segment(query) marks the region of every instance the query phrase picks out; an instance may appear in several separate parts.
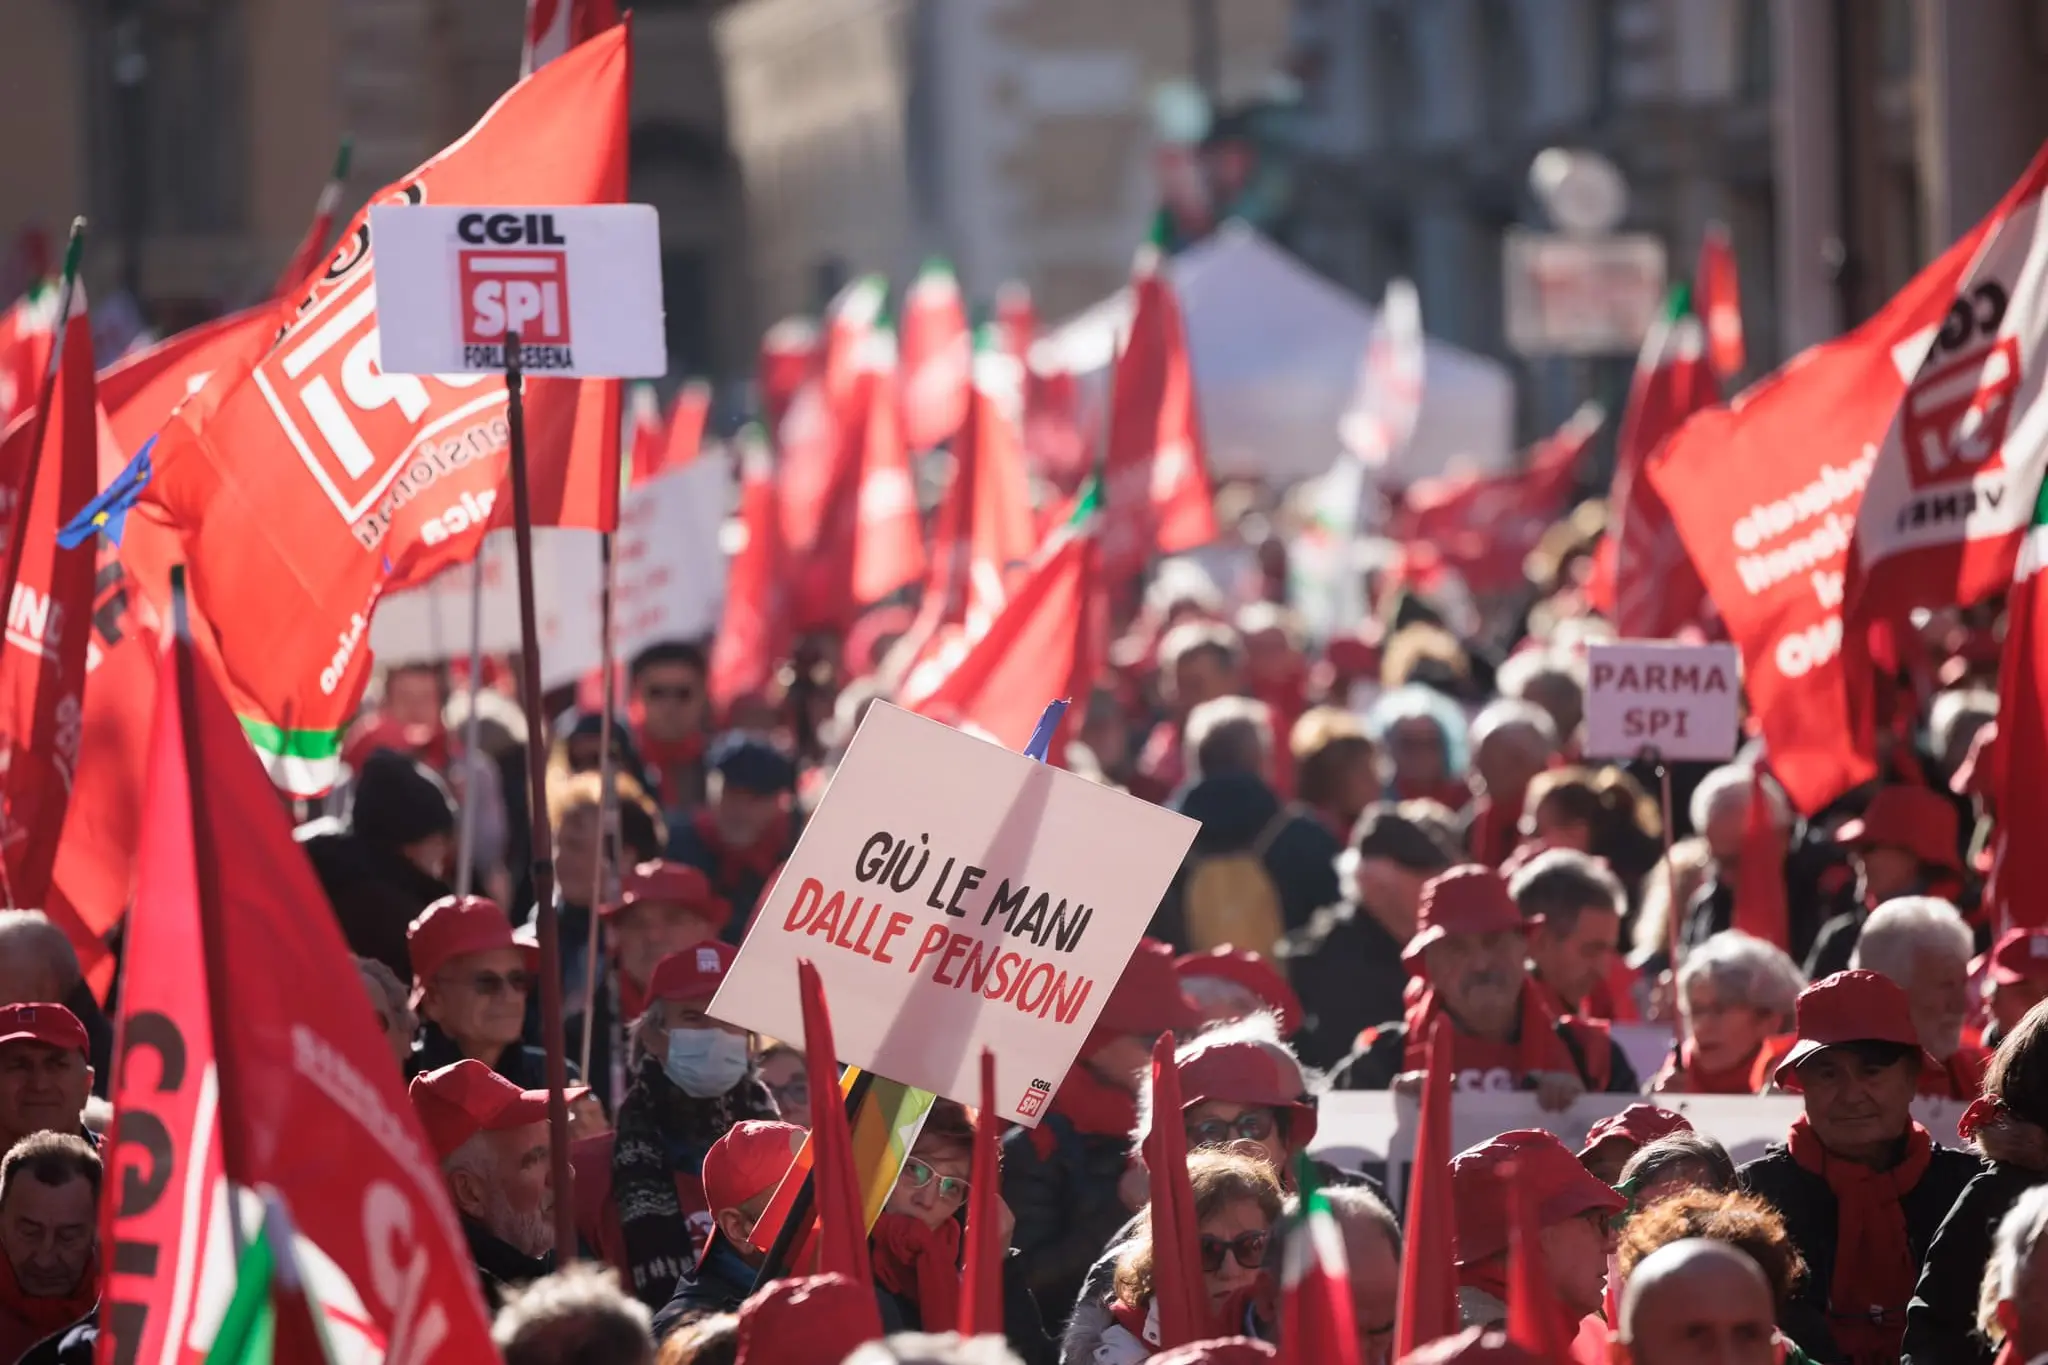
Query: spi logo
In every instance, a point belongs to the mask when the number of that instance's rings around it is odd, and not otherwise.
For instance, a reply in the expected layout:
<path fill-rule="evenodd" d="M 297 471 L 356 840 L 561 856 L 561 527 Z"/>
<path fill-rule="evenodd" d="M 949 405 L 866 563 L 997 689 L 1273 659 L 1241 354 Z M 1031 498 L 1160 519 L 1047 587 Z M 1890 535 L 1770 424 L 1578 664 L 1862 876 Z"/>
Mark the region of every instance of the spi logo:
<path fill-rule="evenodd" d="M 2021 369 L 2017 337 L 1999 335 L 2010 304 L 2004 287 L 1987 279 L 1956 298 L 1905 396 L 1900 430 L 1914 487 L 1964 480 L 1999 467 Z"/>
<path fill-rule="evenodd" d="M 549 362 L 551 347 L 565 351 L 571 341 L 565 244 L 550 213 L 466 215 L 458 221 L 457 234 L 465 244 L 458 251 L 461 333 L 468 361 L 474 364 L 490 364 L 507 332 L 518 332 L 523 358 L 541 348 L 533 368 L 556 368 Z"/>

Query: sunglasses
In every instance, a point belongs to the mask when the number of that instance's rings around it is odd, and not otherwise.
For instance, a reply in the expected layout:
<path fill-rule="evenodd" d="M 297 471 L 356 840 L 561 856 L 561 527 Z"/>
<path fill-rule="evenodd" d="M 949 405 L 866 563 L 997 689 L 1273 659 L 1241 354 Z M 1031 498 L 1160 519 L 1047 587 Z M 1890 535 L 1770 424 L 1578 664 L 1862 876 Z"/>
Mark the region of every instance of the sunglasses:
<path fill-rule="evenodd" d="M 1186 1126 L 1186 1136 L 1190 1146 L 1199 1148 L 1228 1146 L 1232 1141 L 1239 1140 L 1263 1143 L 1272 1137 L 1277 1126 L 1272 1111 L 1254 1108 L 1231 1120 L 1209 1119 Z"/>
<path fill-rule="evenodd" d="M 1206 1235 L 1200 1237 L 1200 1260 L 1205 1273 L 1214 1273 L 1222 1270 L 1226 1254 L 1233 1256 L 1241 1269 L 1257 1271 L 1263 1267 L 1270 1240 L 1270 1233 L 1265 1231 L 1248 1231 L 1228 1240 Z"/>
<path fill-rule="evenodd" d="M 970 1189 L 970 1183 L 967 1179 L 941 1175 L 927 1163 L 914 1157 L 905 1160 L 900 1178 L 913 1189 L 922 1190 L 937 1182 L 938 1197 L 943 1202 L 958 1204 L 966 1202 Z"/>
<path fill-rule="evenodd" d="M 530 991 L 534 983 L 533 975 L 523 970 L 514 970 L 503 974 L 487 971 L 475 973 L 467 978 L 467 984 L 476 994 L 486 997 L 494 997 L 506 990 L 523 995 Z"/>
<path fill-rule="evenodd" d="M 658 701 L 687 702 L 694 700 L 697 695 L 696 688 L 688 686 L 668 686 L 655 685 L 644 688 L 644 694 L 649 700 Z"/>

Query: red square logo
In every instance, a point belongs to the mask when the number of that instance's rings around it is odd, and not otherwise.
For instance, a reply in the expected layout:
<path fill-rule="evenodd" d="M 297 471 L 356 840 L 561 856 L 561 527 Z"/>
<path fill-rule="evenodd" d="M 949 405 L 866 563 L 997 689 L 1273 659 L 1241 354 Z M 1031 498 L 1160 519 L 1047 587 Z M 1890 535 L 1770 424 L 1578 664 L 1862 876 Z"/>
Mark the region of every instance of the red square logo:
<path fill-rule="evenodd" d="M 1045 1096 L 1044 1092 L 1034 1088 L 1027 1090 L 1016 1106 L 1017 1112 L 1022 1115 L 1035 1116 L 1044 1102 Z"/>
<path fill-rule="evenodd" d="M 2007 336 L 1919 375 L 1905 397 L 1901 431 L 1914 487 L 1966 480 L 1999 466 L 2020 376 L 2017 340 Z"/>
<path fill-rule="evenodd" d="M 495 345 L 510 331 L 518 331 L 522 347 L 570 344 L 565 253 L 546 249 L 514 249 L 510 250 L 462 250 L 459 255 L 463 342 L 467 345 Z"/>

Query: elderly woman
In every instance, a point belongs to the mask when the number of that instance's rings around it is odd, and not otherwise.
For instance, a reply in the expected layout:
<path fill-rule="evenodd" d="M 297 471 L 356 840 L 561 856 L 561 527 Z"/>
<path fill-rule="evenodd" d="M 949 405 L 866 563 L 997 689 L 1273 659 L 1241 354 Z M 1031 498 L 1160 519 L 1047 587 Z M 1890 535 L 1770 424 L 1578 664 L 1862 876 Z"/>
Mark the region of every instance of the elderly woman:
<path fill-rule="evenodd" d="M 1788 1030 L 1804 977 L 1788 955 L 1767 942 L 1736 930 L 1716 935 L 1686 957 L 1678 975 L 1678 1000 L 1682 1029 L 1680 1045 L 1649 1086 L 1653 1093 L 1698 1094 L 1753 1094 L 1760 1088 L 1754 1072 L 1769 1039 Z"/>
<path fill-rule="evenodd" d="M 1923 1071 L 1920 1093 L 1968 1102 L 1981 1094 L 1988 1053 L 1980 1046 L 1964 1044 L 1963 1032 L 1972 1008 L 1968 983 L 1974 945 L 1971 932 L 1952 904 L 1932 897 L 1903 897 L 1883 903 L 1866 918 L 1851 965 L 1881 973 L 1906 991 L 1920 1043 L 1934 1063 Z"/>

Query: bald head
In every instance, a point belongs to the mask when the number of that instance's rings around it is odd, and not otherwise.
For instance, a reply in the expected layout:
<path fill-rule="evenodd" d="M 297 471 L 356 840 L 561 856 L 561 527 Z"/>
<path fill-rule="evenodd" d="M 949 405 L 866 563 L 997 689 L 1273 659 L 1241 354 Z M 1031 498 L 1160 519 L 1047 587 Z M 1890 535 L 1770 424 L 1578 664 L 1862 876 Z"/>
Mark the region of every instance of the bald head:
<path fill-rule="evenodd" d="M 1773 1359 L 1774 1306 L 1768 1280 L 1752 1260 L 1733 1246 L 1704 1239 L 1684 1239 L 1661 1248 L 1638 1263 L 1623 1292 L 1617 1360 L 1639 1365 L 1768 1365 Z"/>

